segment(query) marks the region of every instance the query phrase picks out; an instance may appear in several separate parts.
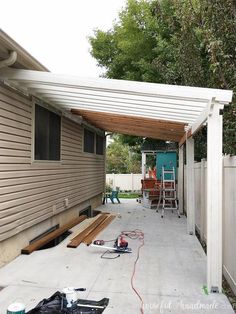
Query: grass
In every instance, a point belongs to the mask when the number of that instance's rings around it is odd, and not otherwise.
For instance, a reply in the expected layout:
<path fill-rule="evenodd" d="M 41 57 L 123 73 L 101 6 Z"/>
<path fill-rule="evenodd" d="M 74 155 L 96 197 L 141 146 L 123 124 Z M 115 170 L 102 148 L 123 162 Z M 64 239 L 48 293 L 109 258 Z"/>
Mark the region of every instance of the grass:
<path fill-rule="evenodd" d="M 138 198 L 138 195 L 140 194 L 136 193 L 120 193 L 119 192 L 118 197 L 122 199 L 123 198 L 134 199 Z"/>

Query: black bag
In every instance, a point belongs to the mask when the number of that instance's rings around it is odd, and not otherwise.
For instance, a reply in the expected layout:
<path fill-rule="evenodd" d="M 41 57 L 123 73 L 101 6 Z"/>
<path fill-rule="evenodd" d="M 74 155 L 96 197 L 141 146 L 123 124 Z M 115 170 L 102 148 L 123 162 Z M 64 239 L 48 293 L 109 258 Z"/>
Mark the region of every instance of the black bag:
<path fill-rule="evenodd" d="M 102 300 L 98 301 L 87 300 L 79 299 L 75 302 L 73 303 L 72 307 L 68 308 L 66 307 L 67 305 L 66 295 L 58 291 L 57 292 L 53 294 L 50 298 L 46 299 L 44 299 L 33 309 L 26 313 L 27 314 L 57 314 L 61 313 L 68 314 L 99 314 L 103 313 L 109 302 L 109 298 L 103 298 Z"/>

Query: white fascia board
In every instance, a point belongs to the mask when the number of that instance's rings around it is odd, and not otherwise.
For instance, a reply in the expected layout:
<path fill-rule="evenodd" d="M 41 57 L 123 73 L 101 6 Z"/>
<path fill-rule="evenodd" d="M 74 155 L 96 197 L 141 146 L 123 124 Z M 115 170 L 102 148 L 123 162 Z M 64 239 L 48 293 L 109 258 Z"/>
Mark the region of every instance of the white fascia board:
<path fill-rule="evenodd" d="M 166 96 L 176 98 L 196 99 L 209 100 L 214 97 L 216 101 L 226 103 L 232 102 L 232 91 L 226 90 L 204 88 L 184 86 L 170 85 L 151 83 L 138 82 L 121 80 L 98 78 L 99 79 L 80 78 L 75 76 L 61 75 L 45 72 L 32 71 L 6 68 L 0 71 L 0 75 L 3 79 L 43 83 L 59 84 L 63 86 L 86 87 L 87 89 L 96 90 L 111 91 L 119 93 L 122 91 L 131 94 L 141 94 L 146 95 L 151 94 L 161 96 L 159 97 Z"/>

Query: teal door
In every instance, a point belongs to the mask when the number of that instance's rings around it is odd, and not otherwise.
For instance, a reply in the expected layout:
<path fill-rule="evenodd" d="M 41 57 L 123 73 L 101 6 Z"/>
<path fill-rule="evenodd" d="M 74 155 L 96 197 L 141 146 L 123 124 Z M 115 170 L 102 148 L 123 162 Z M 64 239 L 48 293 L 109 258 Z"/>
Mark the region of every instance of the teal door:
<path fill-rule="evenodd" d="M 156 159 L 157 178 L 159 180 L 161 180 L 162 171 L 162 167 L 165 167 L 166 170 L 172 170 L 173 166 L 175 170 L 175 176 L 177 179 L 177 153 L 175 152 L 165 152 L 161 151 L 163 152 L 157 152 Z M 170 179 L 167 174 L 165 177 L 166 179 Z"/>

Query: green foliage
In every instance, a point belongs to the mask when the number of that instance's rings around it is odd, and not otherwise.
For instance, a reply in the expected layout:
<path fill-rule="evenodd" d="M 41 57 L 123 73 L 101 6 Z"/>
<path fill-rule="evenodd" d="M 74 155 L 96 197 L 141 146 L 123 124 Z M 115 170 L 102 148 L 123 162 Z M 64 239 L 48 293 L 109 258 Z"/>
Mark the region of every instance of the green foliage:
<path fill-rule="evenodd" d="M 106 192 L 112 192 L 112 186 L 111 185 L 106 183 Z"/>
<path fill-rule="evenodd" d="M 116 135 L 112 137 L 114 141 L 107 147 L 106 154 L 106 172 L 109 173 L 140 173 L 141 169 L 141 160 L 140 149 L 138 153 L 132 150 L 132 149 L 128 144 L 124 143 L 119 135 Z"/>
<path fill-rule="evenodd" d="M 233 89 L 236 93 L 236 0 L 127 0 L 127 4 L 124 10 L 119 14 L 119 19 L 107 33 L 96 29 L 94 36 L 90 38 L 91 48 L 91 53 L 101 67 L 105 69 L 105 76 L 111 78 L 184 85 L 204 87 Z M 236 100 L 234 99 L 233 104 L 224 110 L 224 152 L 228 154 L 236 154 Z M 205 156 L 206 133 L 204 129 L 196 138 L 196 144 L 197 160 Z M 138 145 L 143 139 L 137 139 Z M 127 138 L 128 142 L 135 139 Z M 132 142 L 132 147 L 137 146 Z"/>
<path fill-rule="evenodd" d="M 130 148 L 129 149 L 133 155 L 135 154 L 139 154 L 140 157 L 141 145 L 143 144 L 144 140 L 142 137 L 138 137 L 130 135 L 126 135 L 120 134 L 118 135 L 117 136 L 118 140 L 122 145 L 126 145 Z M 137 156 L 136 157 L 137 159 Z"/>
<path fill-rule="evenodd" d="M 107 151 L 107 173 L 141 173 L 141 150 L 161 150 L 176 149 L 174 143 L 166 143 L 166 141 L 160 140 L 156 140 L 152 139 L 120 134 L 112 134 L 113 142 L 108 146 Z M 153 168 L 156 164 L 156 155 L 147 155 L 147 166 Z"/>

